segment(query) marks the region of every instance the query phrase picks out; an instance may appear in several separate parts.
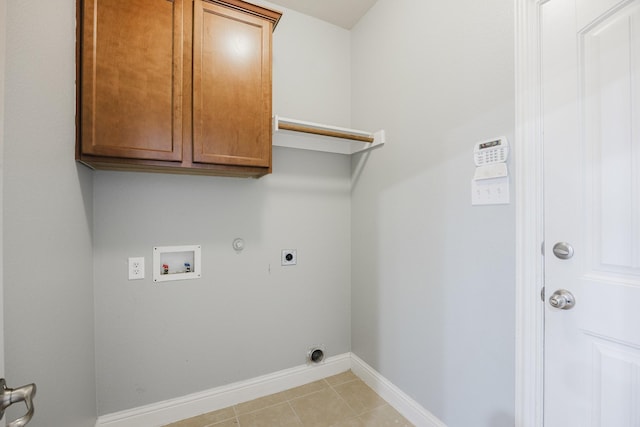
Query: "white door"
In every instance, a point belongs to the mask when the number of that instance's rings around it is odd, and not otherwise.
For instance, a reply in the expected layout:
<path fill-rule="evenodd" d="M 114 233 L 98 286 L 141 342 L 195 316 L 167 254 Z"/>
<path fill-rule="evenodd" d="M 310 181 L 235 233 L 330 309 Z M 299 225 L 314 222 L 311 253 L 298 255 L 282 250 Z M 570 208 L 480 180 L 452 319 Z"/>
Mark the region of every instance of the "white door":
<path fill-rule="evenodd" d="M 550 0 L 542 6 L 542 69 L 545 182 L 544 190 L 545 216 L 545 427 L 595 426 L 610 427 L 640 427 L 640 0 Z M 553 308 L 549 301 L 553 293 L 563 288 L 575 296 L 575 306 L 570 309 Z M 554 255 L 553 246 L 560 241 L 568 244 Z M 573 256 L 568 257 L 569 244 L 573 250 Z M 563 298 L 554 300 L 561 305 Z"/>

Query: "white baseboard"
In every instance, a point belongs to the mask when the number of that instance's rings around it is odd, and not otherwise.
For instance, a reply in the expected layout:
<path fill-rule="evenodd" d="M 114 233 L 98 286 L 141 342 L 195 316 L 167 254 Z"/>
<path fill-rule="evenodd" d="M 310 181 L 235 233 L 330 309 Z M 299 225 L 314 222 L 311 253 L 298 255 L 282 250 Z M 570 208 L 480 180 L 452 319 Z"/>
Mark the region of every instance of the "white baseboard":
<path fill-rule="evenodd" d="M 100 416 L 96 423 L 96 427 L 156 427 L 241 403 L 299 386 L 333 375 L 349 370 L 351 366 L 351 360 L 350 353 L 327 358 L 319 365 L 303 365 L 270 374 L 173 399 L 111 414 Z"/>
<path fill-rule="evenodd" d="M 304 365 L 201 392 L 99 417 L 95 427 L 156 427 L 248 401 L 305 384 L 352 369 L 354 373 L 406 418 L 418 427 L 447 427 L 443 423 L 400 390 L 363 361 L 352 353 L 345 354 L 328 358 L 319 365 Z"/>
<path fill-rule="evenodd" d="M 357 376 L 393 407 L 403 416 L 417 427 L 447 427 L 444 423 L 406 394 L 353 353 L 351 353 L 351 368 L 354 374 Z"/>

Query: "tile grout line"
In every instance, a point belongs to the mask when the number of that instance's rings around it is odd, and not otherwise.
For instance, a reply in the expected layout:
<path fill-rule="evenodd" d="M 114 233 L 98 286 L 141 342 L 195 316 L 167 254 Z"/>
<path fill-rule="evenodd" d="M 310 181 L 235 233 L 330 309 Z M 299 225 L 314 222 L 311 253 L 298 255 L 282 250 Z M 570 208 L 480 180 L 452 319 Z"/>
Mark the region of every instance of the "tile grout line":
<path fill-rule="evenodd" d="M 355 419 L 360 420 L 360 414 L 358 414 L 356 410 L 350 405 L 334 387 L 335 386 L 330 384 L 331 388 L 341 401 L 344 402 L 347 407 L 352 410 L 352 411 L 355 415 L 351 417 L 349 417 L 342 421 L 352 420 Z M 348 381 L 335 385 L 337 386 L 357 381 L 359 379 L 356 379 Z"/>
<path fill-rule="evenodd" d="M 316 393 L 318 393 L 322 391 L 326 388 L 331 388 L 331 384 L 329 384 L 328 380 L 327 382 L 325 377 L 321 380 L 325 385 L 326 387 L 319 390 L 301 395 L 287 400 L 287 402 L 289 406 L 298 420 L 300 421 L 300 426 L 304 427 L 304 423 L 295 409 L 292 404 L 292 401 L 296 400 L 300 398 L 306 397 Z"/>
<path fill-rule="evenodd" d="M 325 378 L 321 380 L 327 385 L 327 388 L 337 395 L 338 399 L 345 403 L 348 408 L 356 415 L 349 417 L 339 421 L 344 421 L 353 419 L 357 419 L 360 417 L 357 413 L 342 397 L 337 391 L 334 387 L 334 385 L 330 383 Z M 320 392 L 325 389 L 321 389 L 314 392 L 301 395 L 287 401 L 295 415 L 300 421 L 302 427 L 304 427 L 304 424 L 291 403 L 294 400 L 314 394 Z M 335 385 L 342 385 L 359 380 L 357 378 L 337 384 Z"/>
<path fill-rule="evenodd" d="M 348 379 L 344 381 L 333 384 L 327 380 L 328 377 L 317 381 L 322 382 L 323 387 L 318 390 L 310 391 L 299 395 L 295 395 L 289 398 L 284 393 L 293 389 L 285 390 L 276 394 L 282 394 L 283 400 L 263 407 L 246 412 L 240 413 L 237 407 L 243 403 L 247 403 L 252 401 L 244 402 L 231 406 L 234 416 L 209 424 L 205 427 L 213 427 L 218 424 L 229 421 L 234 420 L 237 425 L 240 426 L 240 416 L 249 415 L 266 409 L 273 408 L 280 405 L 287 404 L 302 427 L 305 426 L 300 416 L 296 411 L 293 404 L 294 401 L 323 391 L 324 390 L 329 390 L 335 394 L 341 402 L 342 402 L 351 410 L 354 415 L 346 418 L 343 420 L 361 420 L 361 416 L 374 411 L 385 406 L 389 406 L 388 402 L 384 401 L 384 403 L 378 407 L 365 410 L 361 413 L 351 406 L 345 398 L 338 392 L 337 388 L 342 386 L 362 380 L 356 377 Z"/>
<path fill-rule="evenodd" d="M 303 424 L 302 420 L 295 410 L 292 404 L 291 405 L 291 400 L 287 400 L 287 403 L 294 414 L 296 418 L 297 418 L 300 423 L 300 425 L 304 427 L 304 422 Z"/>
<path fill-rule="evenodd" d="M 347 402 L 342 396 L 334 387 L 334 385 L 329 384 L 331 387 L 345 404 L 355 413 L 358 414 L 354 418 L 359 418 L 364 415 L 372 412 L 386 406 L 390 406 L 386 400 L 382 399 L 383 403 L 376 407 L 364 410 L 361 414 Z M 369 388 L 360 378 L 356 378 L 354 379 L 337 384 L 335 384 L 336 387 L 339 386 L 358 381 L 362 382 Z M 379 398 L 379 394 L 372 390 Z"/>
<path fill-rule="evenodd" d="M 266 406 L 246 412 L 239 413 L 236 407 L 240 404 L 232 406 L 237 418 L 243 415 L 252 414 L 259 411 L 270 408 L 287 403 L 291 401 L 317 393 L 324 389 L 320 389 L 299 395 L 289 399 L 287 398 L 282 401 Z M 318 381 L 324 381 L 327 386 L 326 388 L 331 388 L 331 385 L 324 379 Z M 276 394 L 283 393 L 290 390 L 285 390 Z M 243 402 L 239 404 L 247 403 L 248 402 Z M 268 397 L 267 395 L 263 397 Z"/>
<path fill-rule="evenodd" d="M 342 396 L 334 387 L 335 386 L 330 384 L 331 388 L 338 397 L 341 400 L 346 404 L 349 409 L 351 409 L 355 416 L 347 419 L 359 419 L 359 418 L 361 414 L 358 414 L 358 413 Z M 359 379 L 353 379 L 353 380 L 342 382 L 344 383 L 336 384 L 336 386 L 338 386 L 346 384 L 357 381 Z"/>
<path fill-rule="evenodd" d="M 240 426 L 240 423 L 238 411 L 236 409 L 236 405 L 232 405 L 231 407 L 234 413 L 234 415 L 233 419 L 235 419 L 235 423 L 239 426 Z M 230 421 L 233 418 L 229 418 Z M 223 422 L 225 421 L 220 421 Z M 214 426 L 209 426 L 212 427 Z"/>

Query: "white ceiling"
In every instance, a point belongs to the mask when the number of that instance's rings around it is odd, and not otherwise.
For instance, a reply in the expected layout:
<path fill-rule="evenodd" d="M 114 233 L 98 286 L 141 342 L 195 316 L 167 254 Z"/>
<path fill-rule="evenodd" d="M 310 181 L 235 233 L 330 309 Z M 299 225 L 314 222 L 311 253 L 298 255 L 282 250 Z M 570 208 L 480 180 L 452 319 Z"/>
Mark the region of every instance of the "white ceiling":
<path fill-rule="evenodd" d="M 334 24 L 347 29 L 351 29 L 357 22 L 370 8 L 377 0 L 269 0 L 271 3 L 285 7 L 296 11 Z"/>

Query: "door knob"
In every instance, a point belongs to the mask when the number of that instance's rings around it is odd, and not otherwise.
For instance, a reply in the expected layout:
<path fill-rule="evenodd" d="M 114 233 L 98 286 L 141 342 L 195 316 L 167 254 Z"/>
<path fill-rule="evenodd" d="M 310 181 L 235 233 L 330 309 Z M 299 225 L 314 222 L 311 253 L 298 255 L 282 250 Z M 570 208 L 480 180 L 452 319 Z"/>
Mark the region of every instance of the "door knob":
<path fill-rule="evenodd" d="M 36 388 L 35 384 L 30 384 L 15 389 L 7 388 L 5 378 L 0 378 L 0 419 L 4 414 L 5 409 L 14 403 L 25 402 L 27 410 L 27 413 L 21 417 L 7 424 L 7 427 L 22 427 L 29 423 L 32 418 L 34 413 L 33 398 L 36 392 Z"/>
<path fill-rule="evenodd" d="M 549 302 L 552 307 L 565 310 L 569 310 L 575 306 L 575 299 L 572 293 L 563 289 L 561 289 L 554 292 L 549 299 Z"/>

